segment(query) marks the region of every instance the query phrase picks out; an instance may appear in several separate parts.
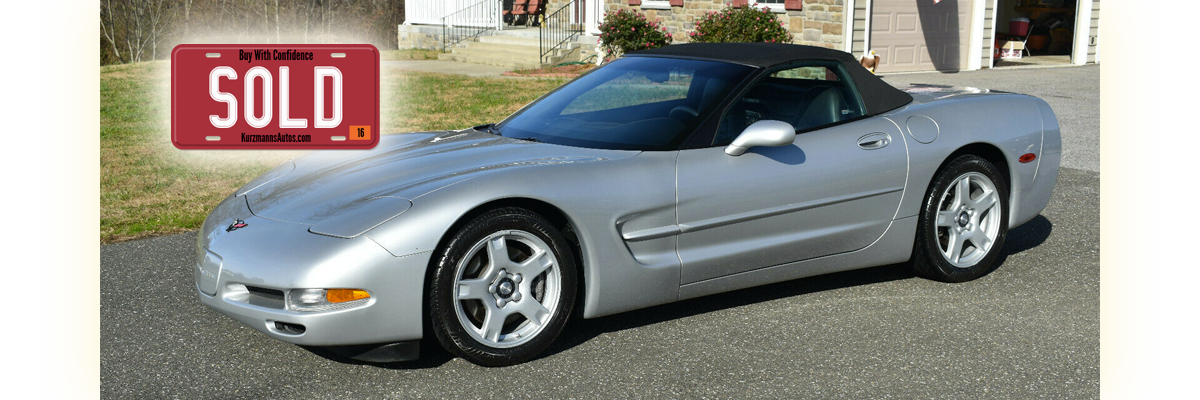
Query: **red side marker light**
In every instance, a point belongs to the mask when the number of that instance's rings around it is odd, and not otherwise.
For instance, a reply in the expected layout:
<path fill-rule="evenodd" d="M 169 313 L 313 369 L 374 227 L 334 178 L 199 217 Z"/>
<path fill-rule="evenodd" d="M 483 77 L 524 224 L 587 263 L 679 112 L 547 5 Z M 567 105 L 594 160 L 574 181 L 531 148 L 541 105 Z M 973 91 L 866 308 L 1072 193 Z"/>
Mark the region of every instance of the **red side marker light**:
<path fill-rule="evenodd" d="M 1018 161 L 1021 163 L 1028 163 L 1033 161 L 1036 159 L 1036 155 L 1032 153 L 1028 153 L 1019 157 Z"/>

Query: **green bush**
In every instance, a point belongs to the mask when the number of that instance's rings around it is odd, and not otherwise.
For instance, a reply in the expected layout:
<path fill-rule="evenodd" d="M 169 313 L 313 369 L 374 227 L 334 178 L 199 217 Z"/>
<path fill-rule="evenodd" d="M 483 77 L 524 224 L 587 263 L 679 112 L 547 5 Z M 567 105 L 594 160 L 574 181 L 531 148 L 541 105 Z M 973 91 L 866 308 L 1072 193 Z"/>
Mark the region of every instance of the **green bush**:
<path fill-rule="evenodd" d="M 746 6 L 739 7 L 727 7 L 718 12 L 712 12 L 696 22 L 695 31 L 690 33 L 691 42 L 709 43 L 726 42 L 753 42 L 790 43 L 793 37 L 790 33 L 769 9 Z"/>
<path fill-rule="evenodd" d="M 664 27 L 661 27 L 657 21 L 649 22 L 643 14 L 629 9 L 622 9 L 617 11 L 605 13 L 604 22 L 599 26 L 600 32 L 600 44 L 606 55 L 607 60 L 629 52 L 666 46 L 673 40 Z"/>

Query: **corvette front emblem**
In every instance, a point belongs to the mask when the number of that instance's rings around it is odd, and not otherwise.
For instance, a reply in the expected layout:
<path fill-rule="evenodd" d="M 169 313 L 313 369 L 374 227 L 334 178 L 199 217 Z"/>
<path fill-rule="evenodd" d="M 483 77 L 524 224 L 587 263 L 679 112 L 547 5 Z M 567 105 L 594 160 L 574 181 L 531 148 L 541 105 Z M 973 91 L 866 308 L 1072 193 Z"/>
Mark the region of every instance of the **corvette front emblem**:
<path fill-rule="evenodd" d="M 227 227 L 226 231 L 229 232 L 248 226 L 243 220 L 237 219 Z"/>

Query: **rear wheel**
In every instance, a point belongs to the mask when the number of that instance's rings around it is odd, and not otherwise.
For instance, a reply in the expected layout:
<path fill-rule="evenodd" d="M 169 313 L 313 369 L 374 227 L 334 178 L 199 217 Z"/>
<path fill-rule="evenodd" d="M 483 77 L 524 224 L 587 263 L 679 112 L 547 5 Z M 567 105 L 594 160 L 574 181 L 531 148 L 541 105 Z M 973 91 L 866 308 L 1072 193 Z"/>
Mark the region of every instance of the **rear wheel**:
<path fill-rule="evenodd" d="M 502 208 L 484 213 L 467 223 L 439 250 L 429 293 L 431 325 L 438 340 L 446 349 L 476 364 L 487 366 L 502 366 L 516 364 L 533 358 L 551 344 L 561 331 L 571 311 L 576 292 L 577 273 L 571 248 L 560 232 L 548 221 L 535 213 L 519 208 Z"/>
<path fill-rule="evenodd" d="M 993 164 L 978 156 L 964 155 L 953 160 L 937 174 L 926 197 L 919 220 L 912 265 L 917 275 L 931 279 L 949 282 L 963 282 L 977 278 L 991 270 L 1006 237 L 1008 217 L 1008 189 L 1001 173 Z"/>

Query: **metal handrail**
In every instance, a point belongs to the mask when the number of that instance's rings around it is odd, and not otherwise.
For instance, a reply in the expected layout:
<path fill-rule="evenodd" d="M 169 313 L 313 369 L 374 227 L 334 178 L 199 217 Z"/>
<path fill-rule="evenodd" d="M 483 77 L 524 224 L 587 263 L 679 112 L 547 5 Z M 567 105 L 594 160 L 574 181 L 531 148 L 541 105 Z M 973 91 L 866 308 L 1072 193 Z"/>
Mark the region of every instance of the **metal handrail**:
<path fill-rule="evenodd" d="M 440 18 L 443 31 L 442 38 L 442 51 L 446 52 L 449 48 L 463 41 L 473 39 L 490 30 L 499 29 L 502 4 L 502 0 L 482 0 Z"/>
<path fill-rule="evenodd" d="M 539 30 L 540 63 L 546 64 L 553 61 L 550 54 L 561 48 L 567 43 L 577 38 L 583 30 L 571 22 L 571 12 L 577 5 L 576 0 L 570 0 L 564 6 L 544 17 Z"/>

